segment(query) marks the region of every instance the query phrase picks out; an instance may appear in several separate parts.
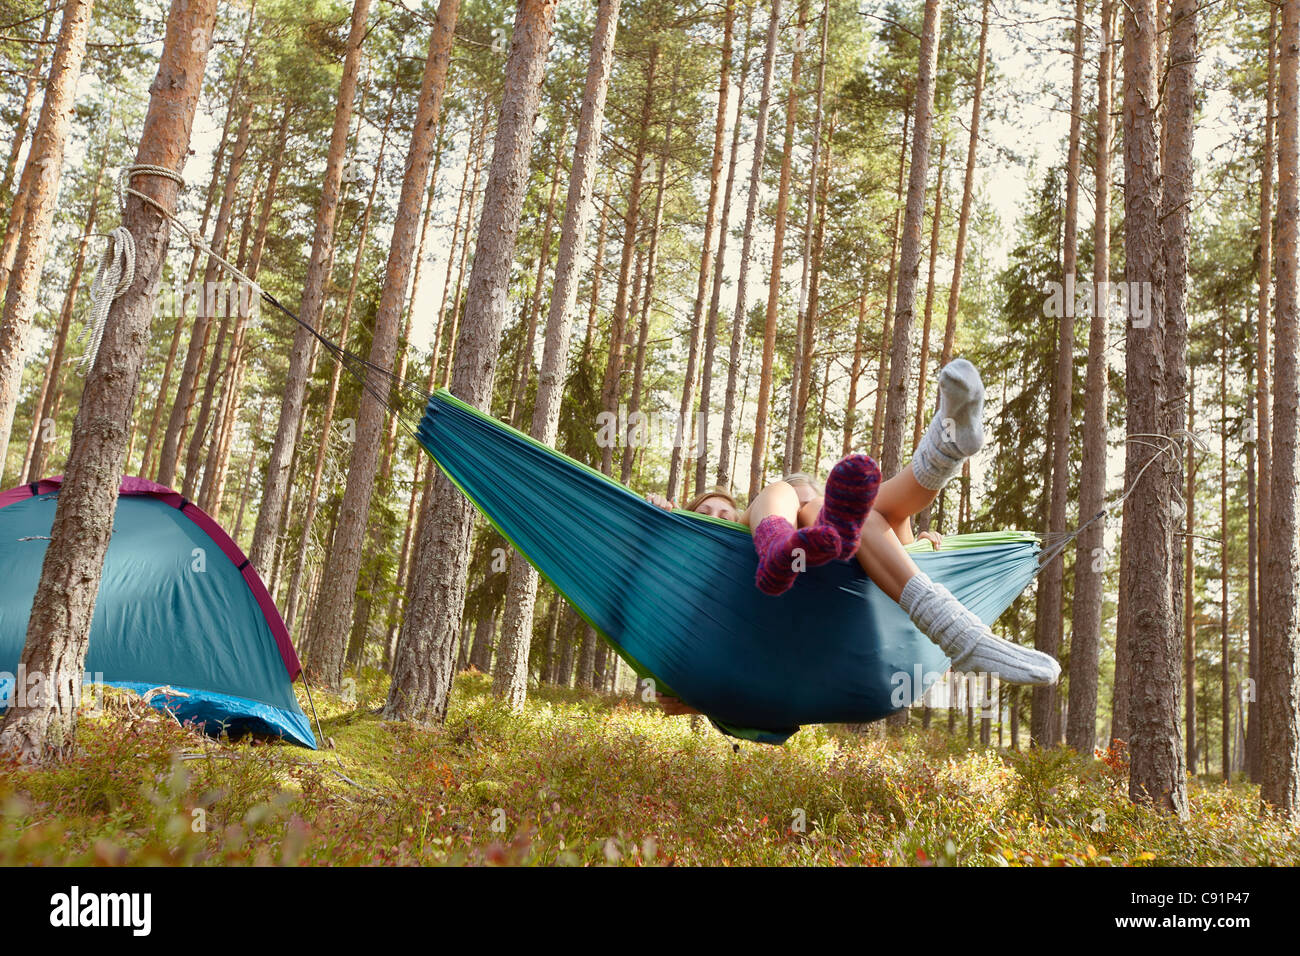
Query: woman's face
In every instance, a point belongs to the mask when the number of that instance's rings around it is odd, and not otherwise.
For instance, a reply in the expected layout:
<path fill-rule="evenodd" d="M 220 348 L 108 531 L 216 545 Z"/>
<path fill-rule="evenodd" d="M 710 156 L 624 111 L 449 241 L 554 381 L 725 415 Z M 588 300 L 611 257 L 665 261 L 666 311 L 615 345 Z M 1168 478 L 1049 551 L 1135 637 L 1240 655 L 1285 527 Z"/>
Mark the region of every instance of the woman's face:
<path fill-rule="evenodd" d="M 702 501 L 694 510 L 698 513 L 736 522 L 739 516 L 735 509 L 726 499 L 719 496 L 710 496 Z"/>

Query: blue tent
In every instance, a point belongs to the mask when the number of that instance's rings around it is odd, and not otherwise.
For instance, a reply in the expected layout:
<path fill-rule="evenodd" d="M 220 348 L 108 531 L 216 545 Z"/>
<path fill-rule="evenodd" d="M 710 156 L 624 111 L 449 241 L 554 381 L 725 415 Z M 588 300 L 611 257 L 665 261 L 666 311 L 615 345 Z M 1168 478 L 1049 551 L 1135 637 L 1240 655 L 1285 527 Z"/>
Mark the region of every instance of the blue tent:
<path fill-rule="evenodd" d="M 203 726 L 209 732 L 273 734 L 313 749 L 316 741 L 291 687 L 302 669 L 281 617 L 255 569 L 234 542 L 211 517 L 173 491 L 142 478 L 123 479 L 94 615 L 85 671 L 110 685 L 142 692 L 158 687 L 171 688 L 150 703 Z M 0 707 L 9 702 L 55 512 L 61 479 L 53 477 L 0 494 Z"/>

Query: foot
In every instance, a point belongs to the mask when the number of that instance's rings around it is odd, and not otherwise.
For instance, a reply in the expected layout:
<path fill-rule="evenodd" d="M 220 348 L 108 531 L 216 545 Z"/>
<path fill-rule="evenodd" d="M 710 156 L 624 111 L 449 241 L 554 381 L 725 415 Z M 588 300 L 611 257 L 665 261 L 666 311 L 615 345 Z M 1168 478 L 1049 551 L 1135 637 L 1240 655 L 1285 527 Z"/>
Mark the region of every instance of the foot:
<path fill-rule="evenodd" d="M 1056 683 L 1060 673 L 1059 663 L 1049 655 L 999 638 L 975 615 L 967 609 L 941 584 L 936 583 L 923 573 L 917 573 L 907 582 L 899 602 L 917 627 L 951 659 L 954 669 L 963 672 L 977 672 L 997 674 L 1001 680 L 1014 684 L 1047 685 Z"/>
<path fill-rule="evenodd" d="M 835 465 L 827 479 L 823 505 L 816 522 L 816 526 L 828 526 L 833 529 L 839 542 L 837 558 L 847 560 L 857 552 L 863 523 L 875 499 L 880 481 L 880 471 L 875 461 L 866 455 L 854 454 L 846 457 Z"/>
<path fill-rule="evenodd" d="M 830 526 L 812 526 L 798 530 L 786 519 L 778 515 L 769 515 L 753 531 L 754 546 L 759 558 L 755 585 L 764 593 L 773 596 L 781 595 L 792 586 L 798 574 L 807 568 L 823 565 L 838 557 L 841 544 L 839 537 Z"/>
<path fill-rule="evenodd" d="M 984 388 L 978 372 L 970 362 L 964 359 L 954 359 L 940 372 L 938 384 L 938 410 L 913 457 L 912 468 L 915 477 L 923 487 L 938 491 L 960 469 L 963 462 L 984 447 L 983 416 Z"/>
<path fill-rule="evenodd" d="M 967 360 L 958 358 L 953 360 L 941 370 L 938 383 L 939 400 L 938 413 L 941 421 L 945 426 L 945 443 L 942 449 L 947 453 L 955 453 L 954 457 L 967 458 L 977 453 L 984 445 L 982 417 L 985 390 L 977 369 Z"/>
<path fill-rule="evenodd" d="M 991 630 L 980 622 L 978 629 L 972 628 L 965 650 L 951 656 L 953 669 L 959 672 L 994 674 L 1007 683 L 1029 685 L 1053 685 L 1059 680 L 1060 665 L 1053 657 L 1037 650 L 1012 643 L 993 634 Z"/>

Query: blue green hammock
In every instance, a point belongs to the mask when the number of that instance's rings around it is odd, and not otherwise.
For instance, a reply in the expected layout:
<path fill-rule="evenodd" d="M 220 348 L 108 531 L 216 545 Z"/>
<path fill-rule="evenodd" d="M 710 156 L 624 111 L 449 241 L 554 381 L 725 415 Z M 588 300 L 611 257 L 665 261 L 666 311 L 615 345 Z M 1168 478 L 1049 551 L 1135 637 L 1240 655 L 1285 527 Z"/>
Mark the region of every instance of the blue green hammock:
<path fill-rule="evenodd" d="M 517 551 L 533 564 L 642 678 L 653 678 L 659 691 L 672 694 L 708 715 L 726 733 L 749 740 L 780 744 L 806 723 L 871 722 L 913 702 L 950 667 L 948 659 L 853 562 L 836 562 L 801 574 L 792 589 L 780 597 L 767 597 L 753 586 L 757 560 L 747 527 L 685 511 L 662 511 L 613 480 L 481 412 L 442 389 L 430 396 L 416 436 L 437 464 Z M 947 536 L 937 553 L 925 541 L 909 549 L 919 567 L 954 593 L 970 609 L 990 625 L 1028 585 L 1038 569 L 1039 539 L 1029 532 L 1005 532 Z"/>

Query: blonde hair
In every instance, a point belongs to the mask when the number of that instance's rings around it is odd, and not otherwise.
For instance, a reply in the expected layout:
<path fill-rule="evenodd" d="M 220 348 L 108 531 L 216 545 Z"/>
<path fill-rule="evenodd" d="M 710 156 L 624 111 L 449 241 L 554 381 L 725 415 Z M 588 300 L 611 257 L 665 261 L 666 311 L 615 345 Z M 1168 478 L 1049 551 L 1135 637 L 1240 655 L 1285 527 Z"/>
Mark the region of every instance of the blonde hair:
<path fill-rule="evenodd" d="M 716 486 L 712 489 L 705 491 L 695 496 L 687 506 L 687 510 L 694 512 L 707 499 L 717 497 L 725 501 L 739 514 L 740 509 L 733 495 L 722 486 Z"/>
<path fill-rule="evenodd" d="M 819 496 L 823 494 L 822 486 L 811 476 L 805 473 L 799 472 L 787 475 L 782 479 L 791 486 L 804 485 L 810 488 Z"/>

